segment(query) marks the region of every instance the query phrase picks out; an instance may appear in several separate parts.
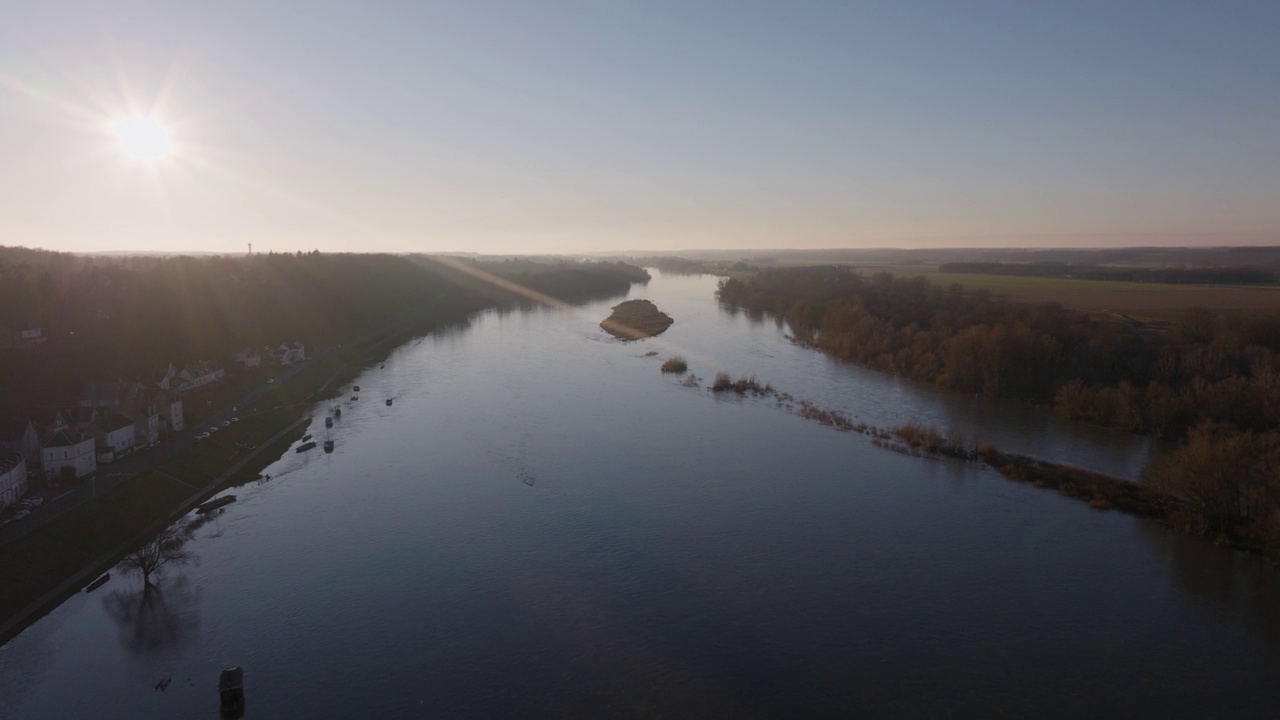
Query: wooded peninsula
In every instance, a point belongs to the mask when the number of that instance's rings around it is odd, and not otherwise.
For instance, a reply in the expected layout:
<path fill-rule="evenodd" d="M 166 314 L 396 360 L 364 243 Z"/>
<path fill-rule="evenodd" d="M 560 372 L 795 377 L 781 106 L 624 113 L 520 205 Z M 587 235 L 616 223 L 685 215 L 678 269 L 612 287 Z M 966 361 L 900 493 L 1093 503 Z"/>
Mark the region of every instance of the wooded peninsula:
<path fill-rule="evenodd" d="M 795 341 L 849 362 L 958 390 L 1049 404 L 1064 417 L 1182 441 L 1182 447 L 1148 467 L 1143 481 L 1177 502 L 1181 511 L 1175 523 L 1196 534 L 1231 540 L 1272 553 L 1280 550 L 1280 417 L 1280 312 L 1218 313 L 1202 308 L 1188 308 L 1168 332 L 1156 332 L 1102 319 L 1052 303 L 1022 303 L 997 300 L 986 291 L 969 292 L 959 285 L 942 288 L 922 278 L 901 279 L 887 273 L 862 276 L 846 266 L 766 270 L 749 277 L 721 280 L 718 296 L 731 307 L 788 325 Z"/>

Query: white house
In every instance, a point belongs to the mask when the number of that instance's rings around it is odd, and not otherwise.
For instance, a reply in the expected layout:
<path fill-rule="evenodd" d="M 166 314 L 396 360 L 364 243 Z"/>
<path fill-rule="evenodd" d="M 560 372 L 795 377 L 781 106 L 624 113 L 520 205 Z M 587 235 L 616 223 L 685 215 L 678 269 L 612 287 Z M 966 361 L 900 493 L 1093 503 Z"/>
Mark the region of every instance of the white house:
<path fill-rule="evenodd" d="M 159 376 L 154 382 L 157 387 L 167 390 L 172 388 L 172 379 L 176 377 L 178 373 L 177 369 L 172 363 L 168 363 L 166 371 Z"/>
<path fill-rule="evenodd" d="M 177 374 L 178 384 L 177 391 L 183 393 L 213 383 L 225 376 L 225 370 L 218 364 L 212 360 L 208 360 L 195 363 Z"/>
<path fill-rule="evenodd" d="M 292 346 L 287 344 L 283 343 L 269 353 L 280 365 L 290 365 L 305 359 L 305 346 L 300 342 L 295 342 Z"/>
<path fill-rule="evenodd" d="M 127 417 L 120 415 L 111 415 L 99 419 L 92 427 L 92 433 L 100 461 L 109 462 L 128 454 L 134 450 L 136 442 L 135 422 Z"/>
<path fill-rule="evenodd" d="M 26 493 L 28 485 L 27 476 L 27 465 L 25 459 L 19 451 L 0 452 L 0 508 L 6 507 L 21 498 Z"/>
<path fill-rule="evenodd" d="M 44 344 L 47 340 L 40 327 L 29 328 L 15 333 L 14 343 L 17 348 L 25 349 L 37 347 Z"/>
<path fill-rule="evenodd" d="M 183 418 L 182 401 L 176 393 L 166 389 L 145 389 L 138 395 L 138 405 L 129 414 L 135 423 L 138 443 L 153 443 L 159 440 L 161 428 L 166 427 L 172 432 L 179 432 L 184 428 Z"/>
<path fill-rule="evenodd" d="M 143 389 L 138 394 L 134 401 L 124 409 L 124 413 L 134 425 L 135 441 L 137 445 L 143 446 L 158 442 L 160 437 L 160 430 L 162 423 L 158 408 L 153 400 L 157 394 L 168 391 Z"/>
<path fill-rule="evenodd" d="M 233 362 L 241 363 L 246 368 L 256 367 L 261 364 L 262 358 L 260 353 L 249 348 L 245 348 L 233 354 L 232 357 Z"/>
<path fill-rule="evenodd" d="M 64 468 L 73 468 L 76 478 L 87 476 L 96 470 L 96 457 L 95 440 L 93 436 L 67 428 L 54 433 L 43 442 L 41 453 L 42 465 L 46 479 L 55 480 L 59 478 Z"/>

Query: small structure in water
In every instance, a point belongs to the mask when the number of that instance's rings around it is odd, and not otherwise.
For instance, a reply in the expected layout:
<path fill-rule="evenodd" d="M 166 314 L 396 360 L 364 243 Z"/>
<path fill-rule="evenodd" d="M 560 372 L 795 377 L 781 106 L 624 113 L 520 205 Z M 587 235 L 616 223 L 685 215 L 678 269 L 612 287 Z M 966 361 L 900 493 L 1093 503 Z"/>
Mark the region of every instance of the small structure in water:
<path fill-rule="evenodd" d="M 324 441 L 323 446 L 325 452 L 329 453 L 333 452 L 335 444 L 333 440 L 329 439 Z"/>
<path fill-rule="evenodd" d="M 391 406 L 393 402 L 393 398 L 387 398 L 385 402 L 387 406 Z"/>
<path fill-rule="evenodd" d="M 218 687 L 220 696 L 221 710 L 224 717 L 239 717 L 243 715 L 245 702 L 244 698 L 243 671 L 239 666 L 223 670 L 221 674 Z"/>

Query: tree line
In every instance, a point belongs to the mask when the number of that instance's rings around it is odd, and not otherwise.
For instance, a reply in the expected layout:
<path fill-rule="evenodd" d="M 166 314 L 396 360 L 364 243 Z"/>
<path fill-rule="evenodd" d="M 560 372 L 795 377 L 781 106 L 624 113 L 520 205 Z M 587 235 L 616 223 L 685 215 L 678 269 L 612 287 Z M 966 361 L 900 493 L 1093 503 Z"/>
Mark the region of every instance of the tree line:
<path fill-rule="evenodd" d="M 10 338 L 22 329 L 41 328 L 47 343 L 29 351 L 0 348 L 0 411 L 70 400 L 85 382 L 121 379 L 151 379 L 173 362 L 179 365 L 205 358 L 223 358 L 242 347 L 258 348 L 300 341 L 312 348 L 338 343 L 409 312 L 429 323 L 455 322 L 484 307 L 517 301 L 524 297 L 512 287 L 480 281 L 457 266 L 431 257 L 378 254 L 276 253 L 234 256 L 144 256 L 96 257 L 0 246 L 0 335 Z M 562 263 L 515 272 L 498 262 L 470 260 L 465 263 L 491 274 L 506 274 L 514 284 L 533 284 L 544 294 L 576 300 L 626 293 L 631 284 L 649 279 L 642 269 L 618 263 Z"/>
<path fill-rule="evenodd" d="M 1054 262 L 1014 263 L 998 262 L 949 262 L 938 266 L 941 272 L 954 273 L 1066 278 L 1155 283 L 1194 284 L 1273 285 L 1280 281 L 1280 266 L 1219 266 L 1197 267 L 1126 267 Z"/>
<path fill-rule="evenodd" d="M 1179 449 L 1147 470 L 1151 482 L 1179 501 L 1191 530 L 1216 537 L 1228 532 L 1280 543 L 1280 372 L 1280 312 L 1228 314 L 1197 308 L 1186 311 L 1168 333 L 1151 333 L 1049 303 L 1032 304 L 994 300 L 987 291 L 966 292 L 959 284 L 943 288 L 923 278 L 899 278 L 886 273 L 863 277 L 840 267 L 769 270 L 750 277 L 721 280 L 718 298 L 757 317 L 771 316 L 788 327 L 796 341 L 840 359 L 954 389 L 1050 404 L 1061 416 L 1184 441 Z"/>

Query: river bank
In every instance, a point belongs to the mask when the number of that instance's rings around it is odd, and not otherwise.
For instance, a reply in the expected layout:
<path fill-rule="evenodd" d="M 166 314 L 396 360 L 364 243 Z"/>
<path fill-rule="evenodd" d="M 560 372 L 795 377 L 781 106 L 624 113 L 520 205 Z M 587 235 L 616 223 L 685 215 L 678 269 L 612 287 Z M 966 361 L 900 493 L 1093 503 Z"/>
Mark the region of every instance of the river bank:
<path fill-rule="evenodd" d="M 337 389 L 411 337 L 424 334 L 443 325 L 429 316 L 404 317 L 330 352 L 247 407 L 236 409 L 243 419 L 40 528 L 0 548 L 0 643 L 8 639 L 101 573 L 109 570 L 130 550 L 217 492 L 252 480 L 306 431 L 308 407 L 337 395 Z"/>
<path fill-rule="evenodd" d="M 1100 511 L 1113 510 L 1160 523 L 1176 532 L 1249 553 L 1280 563 L 1280 548 L 1230 525 L 1215 527 L 1211 533 L 1199 530 L 1184 517 L 1184 503 L 1177 497 L 1140 483 L 1060 462 L 1054 462 L 1024 454 L 1002 450 L 991 444 L 975 440 L 959 429 L 942 431 L 935 427 L 907 423 L 886 428 L 856 421 L 840 411 L 827 409 L 762 383 L 755 376 L 734 378 L 730 373 L 720 372 L 707 390 L 716 394 L 726 393 L 763 398 L 774 398 L 781 409 L 838 430 L 868 436 L 874 446 L 905 454 L 950 459 L 989 466 L 1009 480 L 1059 492 L 1063 496 L 1077 499 Z"/>

